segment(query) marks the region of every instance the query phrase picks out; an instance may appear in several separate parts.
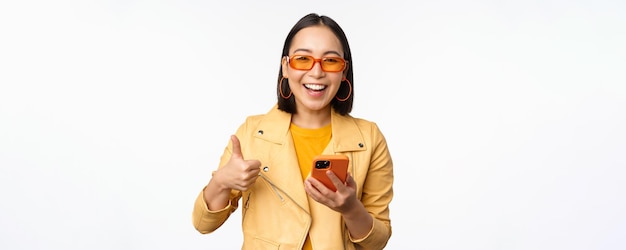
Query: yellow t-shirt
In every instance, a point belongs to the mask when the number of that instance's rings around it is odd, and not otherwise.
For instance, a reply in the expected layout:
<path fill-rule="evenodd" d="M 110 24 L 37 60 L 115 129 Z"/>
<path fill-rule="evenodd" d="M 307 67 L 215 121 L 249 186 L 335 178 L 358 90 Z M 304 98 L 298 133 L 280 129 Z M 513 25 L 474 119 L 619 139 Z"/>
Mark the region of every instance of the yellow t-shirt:
<path fill-rule="evenodd" d="M 321 154 L 330 141 L 332 134 L 331 123 L 319 129 L 308 129 L 299 127 L 293 124 L 290 125 L 290 130 L 292 135 L 295 148 L 303 181 L 307 178 L 312 167 L 312 161 L 315 156 Z M 312 246 L 308 235 L 302 250 L 312 250 Z"/>
<path fill-rule="evenodd" d="M 331 123 L 319 129 L 308 129 L 299 127 L 291 123 L 290 129 L 293 139 L 303 181 L 308 176 L 312 166 L 312 161 L 314 157 L 322 153 L 330 141 L 331 137 Z"/>

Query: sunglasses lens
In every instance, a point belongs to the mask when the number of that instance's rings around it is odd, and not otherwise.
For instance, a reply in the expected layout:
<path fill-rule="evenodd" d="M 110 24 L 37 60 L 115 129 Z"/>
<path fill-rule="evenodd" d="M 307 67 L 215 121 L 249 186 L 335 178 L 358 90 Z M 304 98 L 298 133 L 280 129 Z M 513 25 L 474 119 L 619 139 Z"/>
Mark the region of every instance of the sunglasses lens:
<path fill-rule="evenodd" d="M 290 66 L 294 68 L 294 69 L 303 70 L 307 70 L 311 69 L 315 61 L 312 57 L 306 56 L 293 56 L 290 61 Z"/>
<path fill-rule="evenodd" d="M 339 58 L 323 58 L 321 64 L 324 71 L 332 72 L 336 72 L 341 71 L 344 69 L 345 62 L 343 59 Z"/>

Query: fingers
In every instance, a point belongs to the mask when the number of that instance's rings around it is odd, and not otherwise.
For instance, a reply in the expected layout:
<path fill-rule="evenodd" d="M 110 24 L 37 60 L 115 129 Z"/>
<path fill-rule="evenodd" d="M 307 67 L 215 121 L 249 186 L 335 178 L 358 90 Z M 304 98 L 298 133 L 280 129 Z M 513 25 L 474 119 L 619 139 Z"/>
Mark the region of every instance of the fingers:
<path fill-rule="evenodd" d="M 335 173 L 330 170 L 328 170 L 327 169 L 326 174 L 331 181 L 333 183 L 336 188 L 338 188 L 345 185 L 335 174 Z"/>
<path fill-rule="evenodd" d="M 249 163 L 257 161 L 255 160 L 251 160 L 249 161 L 242 161 L 237 164 L 228 166 L 227 175 L 228 176 L 226 180 L 227 185 L 233 189 L 241 191 L 245 191 L 253 186 L 259 176 L 260 168 L 253 165 Z M 221 169 L 227 169 L 225 167 Z"/>
<path fill-rule="evenodd" d="M 246 162 L 249 167 L 249 170 L 253 172 L 257 172 L 257 174 L 260 170 L 261 165 L 262 165 L 260 161 L 258 160 L 247 160 Z"/>
<path fill-rule="evenodd" d="M 354 179 L 351 175 L 350 172 L 348 172 L 346 180 L 346 186 L 356 188 L 356 183 Z"/>
<path fill-rule="evenodd" d="M 307 179 L 305 179 L 305 185 L 307 184 L 312 188 L 318 192 L 321 192 L 318 190 L 329 189 L 324 184 L 315 178 L 313 177 L 307 177 Z"/>

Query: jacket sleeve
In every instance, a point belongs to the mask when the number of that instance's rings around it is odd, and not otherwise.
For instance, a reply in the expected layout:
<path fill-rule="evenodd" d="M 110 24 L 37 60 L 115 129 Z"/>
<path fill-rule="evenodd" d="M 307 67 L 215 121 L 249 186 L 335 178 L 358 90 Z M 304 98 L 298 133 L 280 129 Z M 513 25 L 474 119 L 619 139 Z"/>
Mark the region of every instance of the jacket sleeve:
<path fill-rule="evenodd" d="M 370 161 L 366 179 L 363 186 L 361 201 L 373 218 L 373 226 L 368 235 L 361 239 L 349 239 L 353 242 L 365 249 L 383 249 L 391 236 L 391 226 L 389 212 L 389 205 L 393 197 L 393 183 L 394 179 L 392 158 L 387 146 L 386 140 L 377 125 L 373 123 L 371 128 L 372 148 Z"/>
<path fill-rule="evenodd" d="M 213 232 L 223 224 L 233 212 L 237 209 L 238 205 L 238 201 L 241 196 L 240 192 L 234 191 L 231 192 L 229 203 L 225 208 L 215 211 L 211 211 L 208 209 L 202 190 L 196 199 L 193 210 L 192 215 L 192 221 L 194 226 L 200 233 L 205 234 Z"/>

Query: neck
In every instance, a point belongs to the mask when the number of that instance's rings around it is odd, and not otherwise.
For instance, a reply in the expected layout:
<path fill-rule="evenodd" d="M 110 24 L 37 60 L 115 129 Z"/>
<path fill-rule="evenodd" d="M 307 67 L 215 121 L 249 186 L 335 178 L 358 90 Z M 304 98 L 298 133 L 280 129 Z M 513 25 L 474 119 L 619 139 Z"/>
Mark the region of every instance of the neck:
<path fill-rule="evenodd" d="M 318 110 L 315 111 L 307 110 L 306 111 L 298 110 L 297 114 L 293 114 L 291 122 L 297 126 L 303 128 L 314 129 L 323 127 L 327 125 L 331 122 L 331 111 L 329 106 L 328 109 Z"/>

